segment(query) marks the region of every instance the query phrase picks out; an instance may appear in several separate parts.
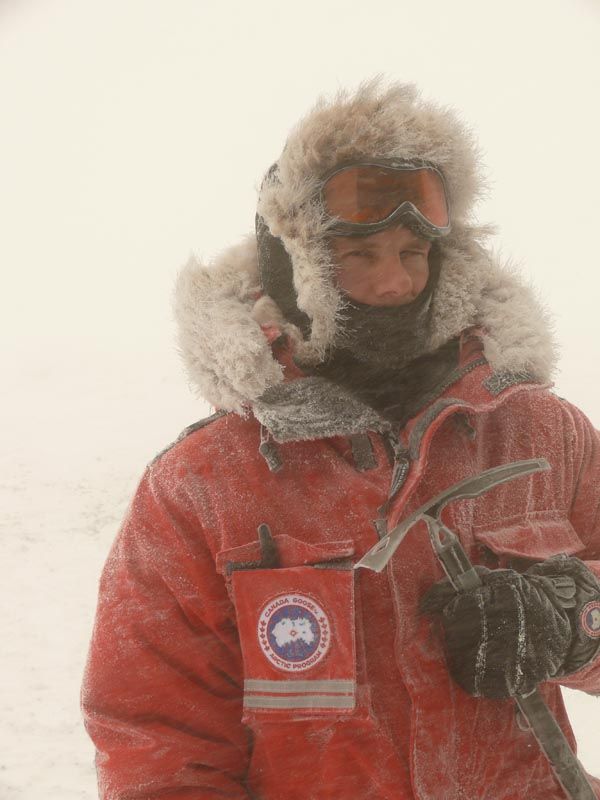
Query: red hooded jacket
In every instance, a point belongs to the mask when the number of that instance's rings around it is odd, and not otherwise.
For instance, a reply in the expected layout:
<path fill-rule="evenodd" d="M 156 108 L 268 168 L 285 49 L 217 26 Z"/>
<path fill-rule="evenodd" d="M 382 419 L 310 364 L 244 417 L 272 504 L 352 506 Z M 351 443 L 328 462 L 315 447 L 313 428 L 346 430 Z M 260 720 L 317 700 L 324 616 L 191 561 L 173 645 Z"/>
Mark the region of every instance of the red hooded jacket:
<path fill-rule="evenodd" d="M 106 564 L 83 693 L 86 726 L 96 745 L 100 793 L 103 800 L 216 800 L 223 797 L 268 800 L 484 800 L 564 800 L 563 792 L 531 732 L 522 726 L 512 702 L 469 697 L 449 678 L 440 631 L 416 609 L 421 595 L 444 574 L 431 549 L 424 523 L 415 524 L 382 574 L 350 568 L 377 540 L 384 515 L 389 528 L 446 487 L 495 465 L 544 456 L 552 468 L 495 488 L 481 497 L 448 505 L 441 518 L 459 536 L 473 563 L 520 568 L 558 553 L 577 554 L 600 578 L 600 435 L 574 406 L 524 375 L 493 372 L 473 338 L 463 338 L 459 371 L 401 431 L 394 462 L 385 434 L 375 432 L 280 443 L 270 455 L 282 466 L 273 472 L 259 451 L 266 433 L 253 415 L 222 414 L 192 427 L 147 467 Z M 559 683 L 591 693 L 600 693 L 600 658 Z M 557 680 L 540 688 L 570 741 L 575 746 Z M 262 548 L 256 530 L 267 524 L 272 538 L 263 533 Z"/>

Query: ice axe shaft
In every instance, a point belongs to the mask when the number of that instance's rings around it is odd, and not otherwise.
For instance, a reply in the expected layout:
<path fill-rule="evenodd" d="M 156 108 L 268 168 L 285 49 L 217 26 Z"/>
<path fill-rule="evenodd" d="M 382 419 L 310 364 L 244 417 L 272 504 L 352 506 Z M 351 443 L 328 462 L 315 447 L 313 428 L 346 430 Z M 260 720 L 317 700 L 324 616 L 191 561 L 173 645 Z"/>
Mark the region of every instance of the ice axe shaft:
<path fill-rule="evenodd" d="M 538 689 L 525 696 L 519 695 L 513 697 L 516 703 L 551 766 L 567 797 L 573 800 L 596 800 L 596 796 L 580 763 Z M 456 535 L 436 519 L 425 514 L 424 517 L 427 524 L 433 547 L 446 573 L 457 591 L 463 591 L 481 586 L 481 579 L 474 568 Z"/>
<path fill-rule="evenodd" d="M 452 500 L 477 497 L 493 487 L 523 475 L 550 468 L 546 459 L 534 459 L 507 464 L 489 469 L 479 475 L 465 480 L 451 487 L 420 508 L 397 526 L 356 564 L 354 568 L 365 567 L 380 572 L 387 563 L 411 526 L 421 519 L 426 522 L 432 547 L 446 574 L 457 591 L 463 591 L 481 586 L 481 580 L 464 549 L 457 535 L 440 521 L 439 516 L 444 506 Z M 538 689 L 527 695 L 514 697 L 515 702 L 530 728 L 569 800 L 596 800 L 596 796 L 580 763 Z"/>

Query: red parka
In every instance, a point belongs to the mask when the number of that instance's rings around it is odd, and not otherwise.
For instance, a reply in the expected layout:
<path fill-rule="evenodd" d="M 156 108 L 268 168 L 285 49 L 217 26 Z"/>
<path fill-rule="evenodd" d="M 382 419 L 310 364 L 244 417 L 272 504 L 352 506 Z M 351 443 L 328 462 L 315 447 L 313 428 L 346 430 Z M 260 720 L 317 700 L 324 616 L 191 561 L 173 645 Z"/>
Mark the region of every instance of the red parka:
<path fill-rule="evenodd" d="M 422 523 L 414 525 L 382 574 L 351 568 L 387 529 L 445 488 L 495 465 L 536 457 L 546 457 L 552 468 L 495 488 L 480 498 L 448 504 L 442 515 L 477 564 L 522 568 L 560 552 L 579 556 L 600 576 L 600 439 L 585 415 L 550 391 L 554 349 L 544 313 L 530 291 L 483 247 L 487 231 L 473 225 L 473 205 L 481 190 L 476 147 L 456 114 L 421 99 L 414 86 L 372 81 L 320 103 L 295 126 L 258 192 L 256 233 L 206 267 L 191 259 L 178 278 L 175 301 L 181 352 L 193 382 L 211 405 L 227 412 L 191 428 L 146 469 L 105 567 L 83 694 L 85 721 L 98 750 L 97 764 L 102 800 L 517 800 L 563 800 L 562 791 L 535 740 L 516 715 L 513 702 L 478 699 L 465 694 L 449 677 L 440 630 L 417 610 L 420 598 L 443 574 Z M 428 257 L 430 294 L 418 309 L 418 352 L 430 355 L 460 336 L 460 361 L 454 370 L 420 397 L 420 407 L 399 430 L 334 382 L 299 374 L 291 357 L 304 364 L 322 363 L 339 341 L 346 305 L 335 278 L 330 243 L 331 225 L 322 203 L 323 179 L 341 164 L 372 162 L 373 158 L 395 167 L 436 168 L 443 177 L 450 230 L 433 245 Z M 583 691 L 600 693 L 600 658 L 561 681 Z M 540 688 L 573 744 L 557 681 Z"/>
<path fill-rule="evenodd" d="M 273 444 L 264 459 L 266 432 L 253 415 L 222 414 L 191 428 L 147 467 L 106 564 L 83 693 L 86 726 L 98 749 L 97 766 L 102 800 L 215 800 L 226 797 L 265 800 L 563 800 L 564 794 L 531 732 L 518 719 L 513 702 L 470 697 L 452 681 L 446 666 L 443 643 L 434 622 L 418 613 L 419 598 L 444 574 L 432 552 L 424 523 L 415 524 L 382 574 L 351 567 L 378 540 L 385 517 L 389 528 L 446 487 L 488 468 L 516 460 L 545 457 L 552 469 L 499 486 L 480 498 L 449 504 L 441 518 L 457 533 L 474 563 L 520 569 L 560 552 L 580 557 L 600 578 L 600 436 L 581 411 L 526 375 L 495 372 L 483 356 L 478 338 L 463 335 L 459 370 L 399 433 L 393 454 L 387 434 L 374 431 Z M 559 683 L 590 693 L 600 693 L 600 658 Z M 556 680 L 540 689 L 574 747 L 574 741 Z M 272 538 L 264 537 L 261 549 L 257 530 L 267 524 Z"/>

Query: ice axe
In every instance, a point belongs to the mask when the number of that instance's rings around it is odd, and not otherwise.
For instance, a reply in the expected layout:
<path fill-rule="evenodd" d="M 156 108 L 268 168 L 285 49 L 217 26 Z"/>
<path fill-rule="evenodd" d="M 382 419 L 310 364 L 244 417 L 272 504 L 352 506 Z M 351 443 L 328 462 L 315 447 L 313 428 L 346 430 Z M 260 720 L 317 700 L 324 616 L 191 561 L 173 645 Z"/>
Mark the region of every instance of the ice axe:
<path fill-rule="evenodd" d="M 520 476 L 550 469 L 549 463 L 543 458 L 513 462 L 488 469 L 480 474 L 463 480 L 445 490 L 418 509 L 397 525 L 355 564 L 355 569 L 362 567 L 378 572 L 382 571 L 409 530 L 416 522 L 423 520 L 427 526 L 432 547 L 450 581 L 457 591 L 464 591 L 482 585 L 479 576 L 471 563 L 456 534 L 441 522 L 440 515 L 444 507 L 451 501 L 478 497 L 490 489 Z M 526 720 L 566 794 L 572 800 L 596 800 L 596 796 L 580 763 L 538 689 L 528 694 L 515 696 L 514 700 L 523 716 Z"/>

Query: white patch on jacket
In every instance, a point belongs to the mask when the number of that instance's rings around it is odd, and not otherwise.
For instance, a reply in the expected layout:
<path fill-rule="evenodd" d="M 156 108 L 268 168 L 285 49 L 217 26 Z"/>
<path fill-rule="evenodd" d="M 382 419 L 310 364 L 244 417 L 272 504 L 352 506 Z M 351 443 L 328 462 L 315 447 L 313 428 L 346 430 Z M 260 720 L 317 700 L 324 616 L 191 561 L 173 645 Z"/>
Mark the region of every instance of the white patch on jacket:
<path fill-rule="evenodd" d="M 309 645 L 313 643 L 315 637 L 311 627 L 310 621 L 306 618 L 302 617 L 292 620 L 286 617 L 280 620 L 273 628 L 272 633 L 276 641 L 278 647 L 283 647 L 296 641 L 302 640 Z"/>

